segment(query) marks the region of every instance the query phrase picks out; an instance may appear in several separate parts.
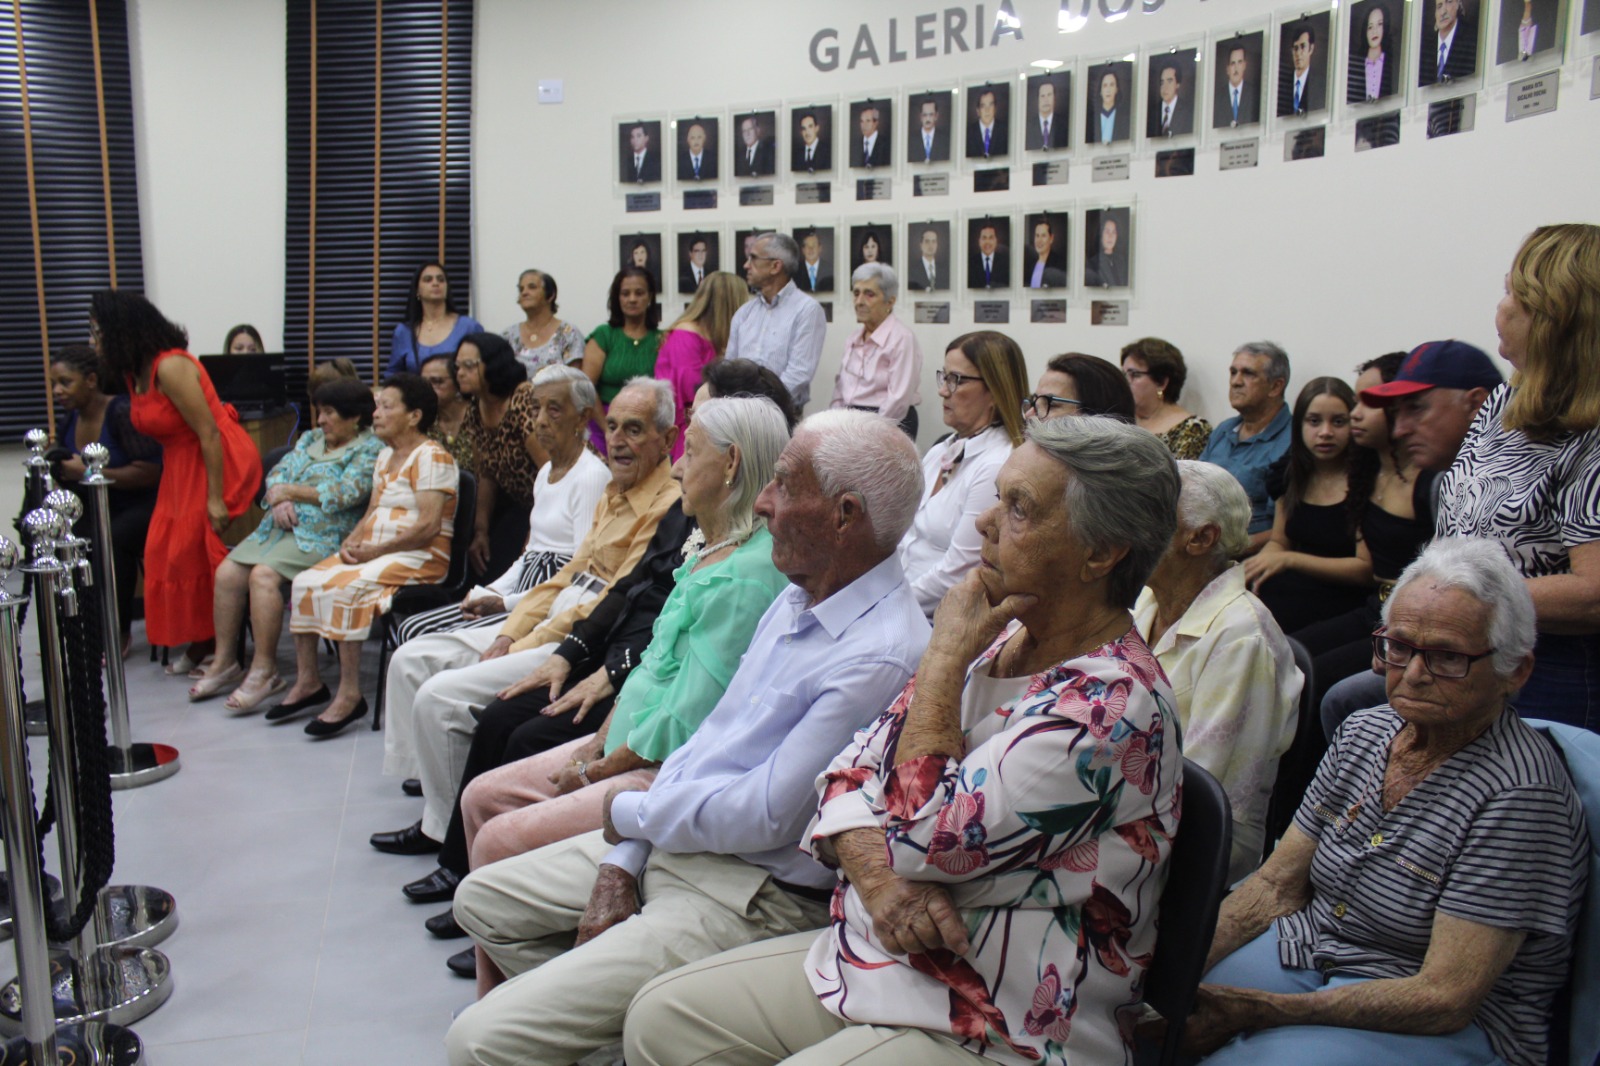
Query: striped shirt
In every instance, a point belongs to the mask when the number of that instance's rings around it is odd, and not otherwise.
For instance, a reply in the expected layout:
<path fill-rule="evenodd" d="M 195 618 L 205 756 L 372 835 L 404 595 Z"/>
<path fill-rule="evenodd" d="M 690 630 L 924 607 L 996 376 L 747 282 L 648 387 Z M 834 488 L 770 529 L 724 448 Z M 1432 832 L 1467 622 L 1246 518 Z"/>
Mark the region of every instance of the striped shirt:
<path fill-rule="evenodd" d="M 1545 1062 L 1551 1001 L 1566 979 L 1572 942 L 1587 879 L 1588 834 L 1580 804 L 1556 752 L 1511 710 L 1420 782 L 1392 811 L 1384 812 L 1381 795 L 1389 745 L 1404 723 L 1388 706 L 1353 714 L 1339 730 L 1296 815 L 1296 825 L 1319 842 L 1311 866 L 1312 900 L 1307 908 L 1278 920 L 1280 960 L 1284 966 L 1348 976 L 1401 979 L 1420 972 L 1437 912 L 1493 927 L 1525 932 L 1526 939 L 1477 1011 L 1475 1022 L 1484 1029 L 1495 1052 L 1512 1066 L 1540 1066 Z"/>

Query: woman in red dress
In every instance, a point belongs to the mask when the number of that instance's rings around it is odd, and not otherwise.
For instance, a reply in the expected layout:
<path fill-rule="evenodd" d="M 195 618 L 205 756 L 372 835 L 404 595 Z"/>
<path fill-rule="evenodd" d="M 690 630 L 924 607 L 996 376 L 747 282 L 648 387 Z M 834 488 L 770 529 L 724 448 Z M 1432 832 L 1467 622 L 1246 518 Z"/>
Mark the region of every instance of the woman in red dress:
<path fill-rule="evenodd" d="M 164 464 L 144 555 L 147 640 L 153 646 L 190 645 L 169 673 L 189 673 L 213 643 L 213 574 L 227 551 L 219 535 L 230 520 L 245 512 L 261 483 L 261 456 L 231 406 L 221 403 L 205 370 L 187 350 L 187 332 L 166 319 L 145 297 L 125 292 L 96 293 L 91 300 L 91 338 L 106 367 L 108 380 L 125 380 L 131 397 L 131 415 L 135 428 L 163 444 Z"/>

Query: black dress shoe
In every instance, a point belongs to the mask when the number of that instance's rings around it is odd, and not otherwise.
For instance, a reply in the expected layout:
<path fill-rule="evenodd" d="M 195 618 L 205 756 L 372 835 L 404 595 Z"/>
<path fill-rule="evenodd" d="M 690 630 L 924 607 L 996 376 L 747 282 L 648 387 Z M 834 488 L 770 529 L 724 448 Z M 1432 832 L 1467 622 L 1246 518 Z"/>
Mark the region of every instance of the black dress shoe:
<path fill-rule="evenodd" d="M 475 948 L 469 948 L 450 957 L 447 961 L 447 966 L 452 973 L 458 976 L 474 980 L 476 976 L 476 961 Z"/>
<path fill-rule="evenodd" d="M 423 794 L 421 779 L 413 778 L 408 778 L 403 781 L 401 787 L 403 793 L 408 796 L 421 798 Z"/>
<path fill-rule="evenodd" d="M 353 710 L 343 718 L 332 722 L 319 718 L 315 718 L 306 724 L 304 731 L 307 735 L 316 739 L 322 739 L 334 736 L 355 722 L 365 717 L 369 709 L 364 696 L 359 698 Z"/>
<path fill-rule="evenodd" d="M 397 831 L 373 833 L 369 839 L 372 846 L 382 852 L 401 855 L 421 855 L 436 851 L 441 847 L 440 842 L 434 840 L 423 833 L 420 820 L 412 825 Z"/>
<path fill-rule="evenodd" d="M 440 866 L 433 873 L 402 886 L 402 893 L 414 903 L 430 903 L 452 901 L 461 879 L 456 873 Z"/>
<path fill-rule="evenodd" d="M 325 684 L 318 691 L 300 699 L 285 701 L 268 710 L 264 717 L 266 721 L 275 722 L 284 720 L 331 700 L 333 695 Z"/>
<path fill-rule="evenodd" d="M 461 928 L 454 918 L 452 910 L 446 910 L 427 919 L 424 924 L 428 932 L 439 939 L 456 939 L 467 936 L 466 931 Z"/>

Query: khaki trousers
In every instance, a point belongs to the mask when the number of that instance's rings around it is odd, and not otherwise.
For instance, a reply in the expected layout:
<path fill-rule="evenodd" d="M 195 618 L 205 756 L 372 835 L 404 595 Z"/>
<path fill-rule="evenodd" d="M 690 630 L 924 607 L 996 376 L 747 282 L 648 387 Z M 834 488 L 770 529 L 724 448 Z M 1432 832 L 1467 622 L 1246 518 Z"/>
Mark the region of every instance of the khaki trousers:
<path fill-rule="evenodd" d="M 621 1038 L 627 1005 L 648 980 L 684 965 L 750 942 L 822 927 L 828 914 L 824 904 L 794 897 L 776 886 L 764 870 L 731 856 L 653 854 L 641 880 L 643 910 L 577 949 L 571 949 L 575 932 L 589 900 L 600 862 L 611 848 L 594 831 L 474 871 L 460 884 L 453 907 L 457 920 L 509 979 L 462 1014 L 445 1037 L 450 1063 L 502 1066 L 565 1066 Z"/>
<path fill-rule="evenodd" d="M 863 1066 L 968 1066 L 981 1058 L 959 1047 L 953 1038 L 919 1029 L 850 1024 L 829 1012 L 819 1002 L 806 976 L 804 960 L 820 933 L 801 933 L 746 945 L 656 978 L 640 991 L 627 1012 L 624 1055 L 629 1066 L 763 1066 L 781 1062 L 796 1066 L 840 1066 L 847 1063 Z"/>

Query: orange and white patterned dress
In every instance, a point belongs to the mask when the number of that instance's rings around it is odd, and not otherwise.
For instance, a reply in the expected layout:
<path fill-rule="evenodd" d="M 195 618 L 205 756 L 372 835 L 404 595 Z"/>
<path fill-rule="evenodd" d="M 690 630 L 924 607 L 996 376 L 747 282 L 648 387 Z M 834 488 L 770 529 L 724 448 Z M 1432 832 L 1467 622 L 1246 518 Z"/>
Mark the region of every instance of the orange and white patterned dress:
<path fill-rule="evenodd" d="M 386 447 L 378 456 L 373 478 L 376 507 L 358 523 L 347 543 L 385 543 L 406 532 L 419 519 L 418 492 L 437 491 L 447 494 L 440 531 L 425 548 L 390 553 L 360 564 L 344 564 L 336 553 L 294 578 L 290 632 L 314 634 L 335 641 L 364 641 L 375 618 L 388 611 L 394 594 L 401 586 L 437 582 L 448 571 L 459 478 L 458 468 L 449 453 L 435 441 L 426 440 L 414 449 L 396 473 L 388 470 L 394 449 Z"/>

